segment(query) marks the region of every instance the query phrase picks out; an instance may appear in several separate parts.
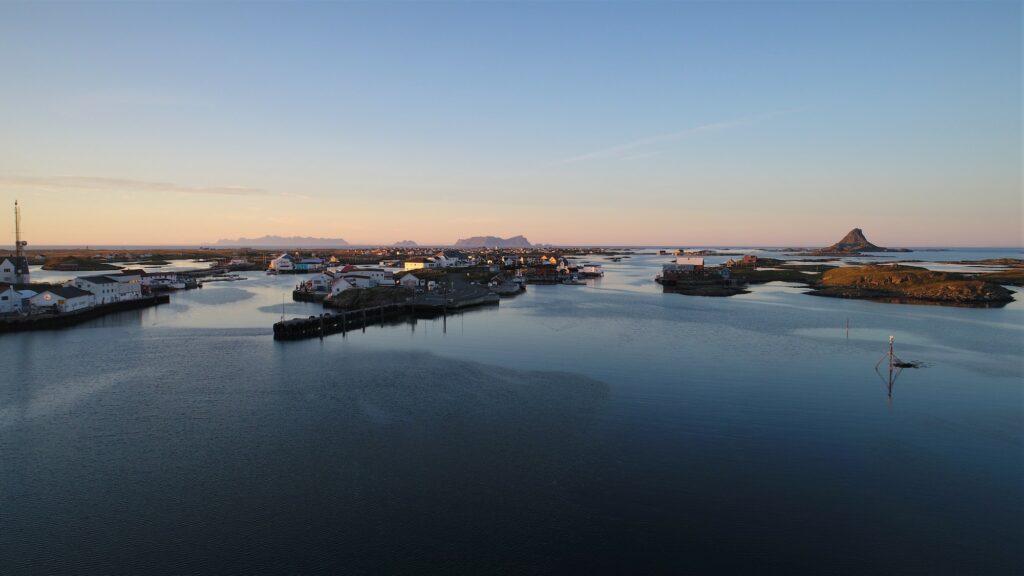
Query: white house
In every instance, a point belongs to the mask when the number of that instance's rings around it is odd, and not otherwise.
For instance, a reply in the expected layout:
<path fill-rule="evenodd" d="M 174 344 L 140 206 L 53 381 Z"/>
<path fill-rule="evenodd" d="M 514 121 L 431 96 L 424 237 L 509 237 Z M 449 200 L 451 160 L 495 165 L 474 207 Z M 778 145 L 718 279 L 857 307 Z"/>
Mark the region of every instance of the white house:
<path fill-rule="evenodd" d="M 293 257 L 289 253 L 285 253 L 270 261 L 269 265 L 269 269 L 279 272 L 293 272 L 295 269 L 295 262 Z"/>
<path fill-rule="evenodd" d="M 176 272 L 168 271 L 156 271 L 154 272 L 141 272 L 140 279 L 142 287 L 151 291 L 162 289 L 168 289 L 176 287 L 183 287 L 184 285 L 180 280 Z"/>
<path fill-rule="evenodd" d="M 414 290 L 421 285 L 421 280 L 413 274 L 409 273 L 404 275 L 399 279 L 398 283 L 402 286 Z"/>
<path fill-rule="evenodd" d="M 331 286 L 331 294 L 334 295 L 353 288 L 369 288 L 376 285 L 369 277 L 360 275 L 348 274 L 337 278 Z"/>
<path fill-rule="evenodd" d="M 91 293 L 73 286 L 51 286 L 37 292 L 29 301 L 33 310 L 48 309 L 63 313 L 72 312 L 89 308 L 93 306 L 95 297 Z"/>
<path fill-rule="evenodd" d="M 29 265 L 27 259 L 23 257 L 8 256 L 3 258 L 0 262 L 0 283 L 13 284 L 26 284 L 30 282 L 29 277 Z"/>
<path fill-rule="evenodd" d="M 136 300 L 142 297 L 142 277 L 140 273 L 124 273 L 108 275 L 108 277 L 116 281 L 118 290 L 117 297 L 118 301 Z"/>
<path fill-rule="evenodd" d="M 98 305 L 118 302 L 121 289 L 119 283 L 111 277 L 104 275 L 92 276 L 78 277 L 68 283 L 75 287 L 89 292 L 94 295 L 94 303 Z"/>
<path fill-rule="evenodd" d="M 21 297 L 18 291 L 14 289 L 14 286 L 10 284 L 0 284 L 0 314 L 9 314 L 16 313 L 21 311 Z"/>
<path fill-rule="evenodd" d="M 442 250 L 435 254 L 433 258 L 437 262 L 439 267 L 452 267 L 465 266 L 469 264 L 469 259 L 468 255 L 460 251 L 454 250 Z"/>
<path fill-rule="evenodd" d="M 329 271 L 322 272 L 313 274 L 303 283 L 307 290 L 318 292 L 329 292 L 332 284 L 336 278 L 335 272 Z"/>
<path fill-rule="evenodd" d="M 375 285 L 394 285 L 394 274 L 390 271 L 379 268 L 357 268 L 353 270 L 345 273 L 346 274 L 351 274 L 367 276 L 373 281 Z"/>

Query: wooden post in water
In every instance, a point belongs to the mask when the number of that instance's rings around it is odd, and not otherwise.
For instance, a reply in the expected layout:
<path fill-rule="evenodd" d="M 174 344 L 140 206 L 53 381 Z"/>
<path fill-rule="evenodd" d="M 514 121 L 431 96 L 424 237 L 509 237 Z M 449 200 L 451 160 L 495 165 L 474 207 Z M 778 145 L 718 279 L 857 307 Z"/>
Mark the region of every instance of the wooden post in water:
<path fill-rule="evenodd" d="M 362 332 L 365 333 L 366 329 L 366 310 L 364 307 L 361 314 L 362 318 Z"/>

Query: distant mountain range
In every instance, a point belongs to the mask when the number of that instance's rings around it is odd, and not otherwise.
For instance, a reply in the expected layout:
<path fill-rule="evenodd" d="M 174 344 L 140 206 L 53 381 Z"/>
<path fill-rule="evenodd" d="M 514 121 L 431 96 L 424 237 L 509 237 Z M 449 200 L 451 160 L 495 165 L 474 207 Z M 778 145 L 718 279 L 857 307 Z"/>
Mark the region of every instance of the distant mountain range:
<path fill-rule="evenodd" d="M 216 242 L 216 246 L 259 247 L 314 247 L 319 248 L 347 246 L 348 242 L 340 238 L 320 238 L 295 236 L 287 237 L 269 235 L 257 238 L 220 239 Z"/>
<path fill-rule="evenodd" d="M 409 240 L 402 240 L 391 245 L 394 247 L 416 247 L 419 245 L 415 241 Z"/>
<path fill-rule="evenodd" d="M 482 247 L 491 248 L 527 248 L 533 246 L 523 235 L 519 235 L 505 239 L 493 236 L 477 236 L 458 240 L 454 246 L 464 248 L 478 248 Z"/>

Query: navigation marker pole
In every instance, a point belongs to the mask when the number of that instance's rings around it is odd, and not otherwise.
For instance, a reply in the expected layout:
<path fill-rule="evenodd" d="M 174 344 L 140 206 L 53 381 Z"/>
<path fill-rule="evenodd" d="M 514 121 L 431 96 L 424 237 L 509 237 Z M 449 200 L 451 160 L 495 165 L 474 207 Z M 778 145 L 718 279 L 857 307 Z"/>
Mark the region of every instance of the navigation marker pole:
<path fill-rule="evenodd" d="M 889 348 L 888 353 L 884 355 L 876 364 L 875 368 L 877 373 L 879 367 L 884 361 L 888 360 L 888 373 L 887 390 L 890 400 L 892 396 L 894 382 L 901 369 L 896 365 L 902 362 L 894 355 L 894 344 L 895 336 L 889 335 Z"/>

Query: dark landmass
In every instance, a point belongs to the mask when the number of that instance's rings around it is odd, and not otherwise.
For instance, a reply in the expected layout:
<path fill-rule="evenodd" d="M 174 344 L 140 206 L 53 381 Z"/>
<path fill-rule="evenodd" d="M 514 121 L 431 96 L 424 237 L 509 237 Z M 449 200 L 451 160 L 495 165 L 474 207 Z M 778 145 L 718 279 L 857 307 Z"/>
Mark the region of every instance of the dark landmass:
<path fill-rule="evenodd" d="M 354 310 L 377 307 L 383 305 L 406 303 L 414 294 L 413 290 L 399 286 L 376 286 L 378 287 L 345 290 L 324 300 L 325 306 L 345 310 Z"/>
<path fill-rule="evenodd" d="M 777 269 L 735 268 L 731 268 L 731 278 L 739 282 L 749 284 L 762 284 L 775 281 L 812 285 L 818 282 L 823 274 L 812 270 L 807 273 L 800 267 L 789 267 Z"/>
<path fill-rule="evenodd" d="M 288 247 L 325 248 L 341 246 L 347 246 L 348 242 L 340 238 L 320 238 L 295 236 L 287 237 L 267 235 L 259 238 L 239 238 L 235 240 L 227 239 L 218 240 L 215 244 L 217 246 L 231 246 L 235 247 L 252 246 L 275 247 Z"/>
<path fill-rule="evenodd" d="M 42 267 L 43 270 L 54 271 L 101 271 L 120 270 L 120 267 L 90 258 L 66 257 L 58 257 L 54 258 L 47 258 Z"/>
<path fill-rule="evenodd" d="M 706 249 L 702 250 L 686 251 L 681 256 L 743 256 L 745 253 L 732 251 L 721 251 L 710 249 Z"/>
<path fill-rule="evenodd" d="M 795 270 L 805 272 L 812 272 L 821 273 L 838 267 L 838 266 L 826 264 L 779 264 L 777 267 L 788 270 Z"/>
<path fill-rule="evenodd" d="M 458 240 L 453 246 L 463 248 L 528 248 L 532 246 L 524 236 L 519 235 L 505 239 L 493 236 L 477 236 Z"/>
<path fill-rule="evenodd" d="M 988 275 L 975 277 L 956 273 L 930 271 L 923 268 L 902 265 L 884 266 L 871 265 L 859 267 L 842 267 L 825 272 L 816 287 L 810 294 L 821 296 L 861 299 L 889 302 L 934 304 L 958 306 L 999 307 L 1013 300 L 1013 292 L 995 282 L 979 279 Z"/>
<path fill-rule="evenodd" d="M 673 293 L 691 296 L 718 297 L 727 297 L 750 292 L 740 285 L 734 285 L 718 281 L 710 280 L 712 281 L 690 281 L 671 283 L 661 283 L 663 288 L 663 293 Z"/>

